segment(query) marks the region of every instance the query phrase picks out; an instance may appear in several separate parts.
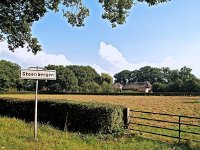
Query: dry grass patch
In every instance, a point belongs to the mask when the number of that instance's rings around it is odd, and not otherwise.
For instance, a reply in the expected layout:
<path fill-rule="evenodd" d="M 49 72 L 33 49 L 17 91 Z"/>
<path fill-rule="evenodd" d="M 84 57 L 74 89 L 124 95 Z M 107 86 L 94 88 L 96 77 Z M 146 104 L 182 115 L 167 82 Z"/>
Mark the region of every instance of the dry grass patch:
<path fill-rule="evenodd" d="M 155 112 L 164 113 L 175 114 L 184 115 L 195 116 L 200 117 L 200 96 L 195 97 L 181 96 L 112 96 L 92 95 L 51 95 L 39 94 L 38 97 L 39 100 L 71 100 L 89 102 L 93 102 L 108 103 L 112 104 L 125 106 L 135 110 L 151 111 Z M 14 98 L 25 99 L 27 100 L 36 98 L 34 94 L 1 94 L 0 98 L 5 97 Z"/>

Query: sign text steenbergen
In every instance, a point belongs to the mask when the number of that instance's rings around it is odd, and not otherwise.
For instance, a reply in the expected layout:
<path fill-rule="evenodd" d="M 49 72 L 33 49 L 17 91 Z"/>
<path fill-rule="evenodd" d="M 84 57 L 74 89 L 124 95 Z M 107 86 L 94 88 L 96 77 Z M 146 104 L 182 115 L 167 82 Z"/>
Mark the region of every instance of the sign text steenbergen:
<path fill-rule="evenodd" d="M 20 72 L 20 79 L 30 79 L 45 80 L 56 80 L 56 71 L 54 70 L 35 70 L 21 69 Z"/>

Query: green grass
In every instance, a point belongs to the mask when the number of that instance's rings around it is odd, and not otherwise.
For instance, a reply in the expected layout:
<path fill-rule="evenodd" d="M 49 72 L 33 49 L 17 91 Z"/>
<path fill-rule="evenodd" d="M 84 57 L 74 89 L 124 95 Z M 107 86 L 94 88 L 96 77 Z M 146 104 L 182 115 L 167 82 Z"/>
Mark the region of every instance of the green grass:
<path fill-rule="evenodd" d="M 184 150 L 188 149 L 187 145 L 179 146 L 172 144 L 142 138 L 138 137 L 122 136 L 118 137 L 114 137 L 111 135 L 94 135 L 74 133 L 64 132 L 51 127 L 51 126 L 39 124 L 38 131 L 38 140 L 36 141 L 34 140 L 33 133 L 34 123 L 25 123 L 24 121 L 13 118 L 0 117 L 0 150 L 47 150 L 99 150 L 103 149 L 108 150 L 149 150 Z M 197 150 L 199 148 L 194 146 L 191 149 Z"/>

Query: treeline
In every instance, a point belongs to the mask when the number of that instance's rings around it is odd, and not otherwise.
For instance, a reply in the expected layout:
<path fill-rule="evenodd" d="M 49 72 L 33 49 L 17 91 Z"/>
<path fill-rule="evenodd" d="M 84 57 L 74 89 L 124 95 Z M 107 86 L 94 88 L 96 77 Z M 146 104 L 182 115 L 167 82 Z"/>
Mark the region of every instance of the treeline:
<path fill-rule="evenodd" d="M 149 81 L 152 85 L 152 91 L 155 92 L 200 92 L 200 81 L 195 75 L 191 73 L 192 69 L 184 66 L 180 70 L 176 69 L 170 69 L 169 67 L 165 67 L 159 68 L 148 66 L 144 66 L 146 67 L 143 67 L 138 70 L 128 71 L 130 70 L 124 70 L 114 75 L 115 81 L 115 83 L 120 83 L 124 85 L 128 83 L 141 82 Z"/>
<path fill-rule="evenodd" d="M 39 90 L 43 90 L 51 92 L 106 92 L 114 92 L 113 85 L 112 87 L 113 81 L 112 77 L 109 74 L 103 73 L 100 76 L 95 70 L 95 69 L 89 66 L 81 66 L 73 65 L 69 66 L 55 65 L 49 65 L 44 68 L 51 70 L 56 70 L 57 75 L 57 79 L 54 81 L 48 81 L 46 82 L 42 80 L 39 81 Z M 33 91 L 35 88 L 35 81 L 33 80 L 20 80 L 19 77 L 20 66 L 14 63 L 8 61 L 2 60 L 0 62 L 0 91 Z"/>
<path fill-rule="evenodd" d="M 49 65 L 44 68 L 51 70 L 56 70 L 57 74 L 57 79 L 54 81 L 48 81 L 46 82 L 42 80 L 39 81 L 39 90 L 43 91 L 56 92 L 76 92 L 85 93 L 83 92 L 92 93 L 111 93 L 116 91 L 113 86 L 113 78 L 109 74 L 103 73 L 101 75 L 96 72 L 95 69 L 89 66 L 83 66 L 71 65 L 67 66 L 57 65 Z M 152 91 L 155 92 L 200 92 L 200 81 L 195 75 L 191 73 L 192 69 L 185 67 L 181 68 L 180 70 L 176 69 L 171 69 L 167 67 L 157 68 L 149 66 L 145 66 L 137 70 L 130 71 L 128 70 L 124 70 L 114 75 L 114 83 L 120 83 L 125 86 L 127 83 L 142 82 L 149 81 L 152 85 Z M 19 72 L 21 68 L 18 64 L 3 60 L 0 60 L 0 91 L 35 91 L 35 80 L 23 80 L 19 79 Z"/>

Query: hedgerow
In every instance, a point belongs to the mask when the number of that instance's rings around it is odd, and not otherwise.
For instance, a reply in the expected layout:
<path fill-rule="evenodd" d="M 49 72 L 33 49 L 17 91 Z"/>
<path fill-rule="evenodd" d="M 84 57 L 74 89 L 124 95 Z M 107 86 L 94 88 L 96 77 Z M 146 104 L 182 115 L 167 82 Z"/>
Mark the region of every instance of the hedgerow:
<path fill-rule="evenodd" d="M 88 103 L 69 101 L 60 101 L 53 100 L 55 101 L 38 101 L 38 120 L 43 123 L 47 123 L 57 128 L 65 130 L 82 132 L 89 133 L 111 133 L 116 132 L 122 130 L 124 126 L 124 122 L 123 113 L 125 108 L 120 106 L 107 105 L 107 104 Z M 26 120 L 27 121 L 34 121 L 34 110 L 35 104 L 34 100 L 30 101 L 17 100 L 11 99 L 0 99 L 0 115 L 14 117 Z"/>

